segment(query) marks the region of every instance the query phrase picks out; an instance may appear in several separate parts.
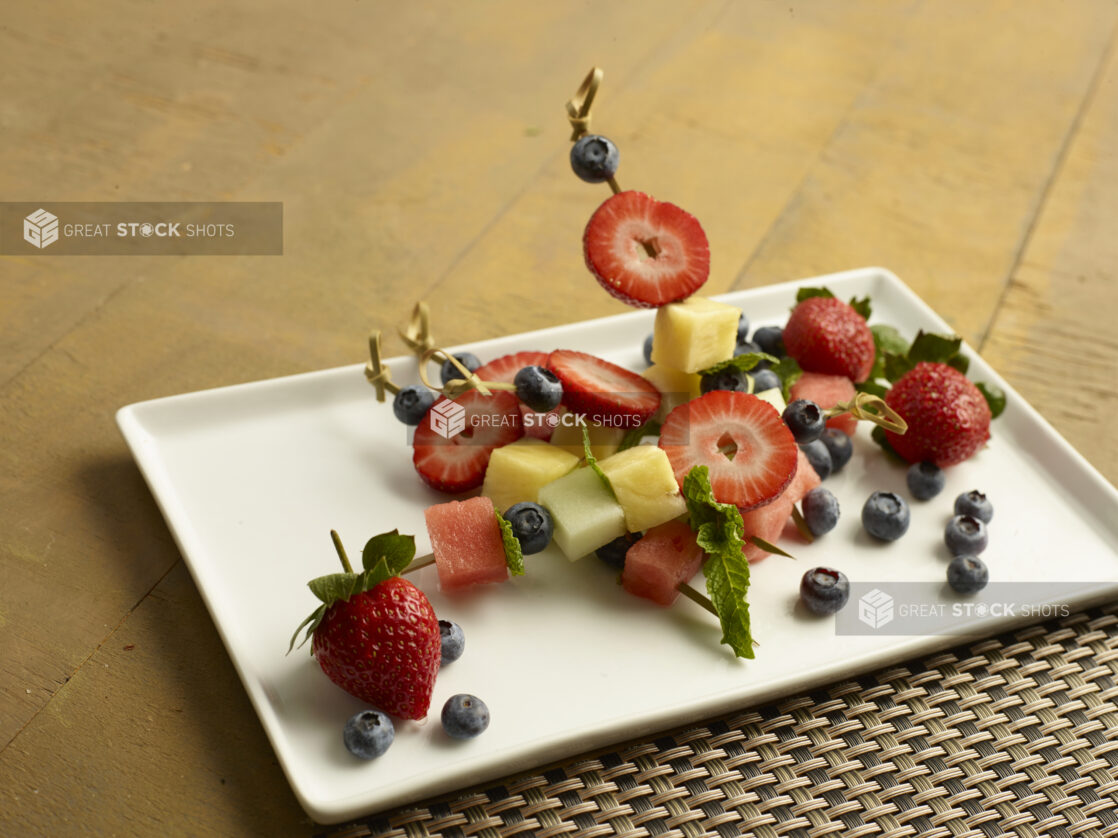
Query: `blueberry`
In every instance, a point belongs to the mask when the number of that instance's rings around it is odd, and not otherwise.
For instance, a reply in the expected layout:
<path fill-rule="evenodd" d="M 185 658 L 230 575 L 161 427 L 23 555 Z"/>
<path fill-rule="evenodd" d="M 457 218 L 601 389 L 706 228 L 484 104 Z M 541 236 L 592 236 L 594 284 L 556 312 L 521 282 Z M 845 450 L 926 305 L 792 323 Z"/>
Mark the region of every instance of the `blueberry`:
<path fill-rule="evenodd" d="M 558 406 L 563 394 L 563 388 L 557 376 L 550 370 L 535 364 L 519 369 L 514 378 L 518 399 L 536 412 L 547 412 Z"/>
<path fill-rule="evenodd" d="M 781 358 L 786 355 L 783 339 L 783 333 L 781 327 L 771 326 L 766 326 L 757 328 L 752 337 L 752 341 L 766 353 Z"/>
<path fill-rule="evenodd" d="M 780 388 L 782 382 L 778 375 L 770 369 L 761 369 L 751 373 L 753 380 L 753 393 L 761 392 L 766 390 Z"/>
<path fill-rule="evenodd" d="M 907 471 L 906 479 L 909 490 L 915 499 L 922 500 L 928 500 L 939 494 L 944 487 L 946 482 L 944 472 L 938 466 L 931 462 L 926 461 L 913 464 Z"/>
<path fill-rule="evenodd" d="M 747 374 L 734 367 L 727 367 L 717 372 L 702 376 L 700 380 L 700 387 L 701 393 L 705 394 L 715 390 L 725 390 L 750 393 L 751 379 Z"/>
<path fill-rule="evenodd" d="M 840 509 L 836 498 L 828 489 L 818 487 L 805 494 L 801 502 L 803 516 L 811 532 L 816 536 L 820 536 L 830 531 L 836 526 L 840 516 Z"/>
<path fill-rule="evenodd" d="M 618 570 L 623 570 L 628 549 L 642 537 L 642 533 L 627 533 L 613 540 L 597 550 L 596 555 L 602 562 Z"/>
<path fill-rule="evenodd" d="M 944 539 L 947 546 L 953 556 L 970 555 L 978 555 L 988 546 L 988 533 L 984 523 L 979 519 L 969 515 L 956 515 L 950 520 L 945 529 Z"/>
<path fill-rule="evenodd" d="M 910 512 L 907 503 L 897 494 L 890 492 L 874 492 L 866 501 L 862 510 L 862 522 L 865 529 L 871 536 L 884 541 L 894 541 L 904 535 L 910 524 Z"/>
<path fill-rule="evenodd" d="M 503 515 L 511 525 L 513 533 L 520 542 L 523 554 L 528 555 L 540 552 L 547 547 L 551 540 L 553 532 L 553 523 L 550 513 L 543 507 L 533 502 L 520 502 L 509 508 Z"/>
<path fill-rule="evenodd" d="M 654 335 L 651 332 L 646 338 L 643 345 L 643 355 L 645 360 L 648 365 L 652 365 L 652 352 Z"/>
<path fill-rule="evenodd" d="M 343 740 L 347 749 L 357 757 L 367 760 L 375 759 L 385 753 L 394 740 L 394 727 L 390 718 L 382 712 L 370 709 L 357 713 L 346 722 L 343 732 Z"/>
<path fill-rule="evenodd" d="M 802 445 L 817 440 L 825 428 L 826 418 L 824 412 L 815 402 L 804 399 L 797 399 L 787 406 L 783 412 L 782 417 L 784 422 L 788 427 L 797 443 Z"/>
<path fill-rule="evenodd" d="M 962 555 L 954 557 L 947 569 L 947 581 L 951 588 L 957 592 L 965 594 L 975 593 L 987 585 L 989 577 L 988 569 L 984 562 L 976 556 Z"/>
<path fill-rule="evenodd" d="M 754 354 L 762 352 L 761 348 L 756 344 L 748 340 L 739 340 L 736 345 L 734 352 L 734 357 L 746 354 Z M 761 360 L 756 363 L 750 372 L 756 372 L 769 369 L 772 364 L 766 360 Z"/>
<path fill-rule="evenodd" d="M 828 449 L 822 441 L 818 439 L 808 443 L 800 445 L 800 449 L 805 455 L 813 469 L 821 480 L 825 480 L 833 472 L 833 463 Z"/>
<path fill-rule="evenodd" d="M 457 623 L 447 620 L 438 620 L 441 639 L 441 665 L 445 665 L 453 662 L 460 658 L 464 651 L 465 640 L 463 630 Z"/>
<path fill-rule="evenodd" d="M 741 344 L 748 341 L 748 339 L 750 324 L 748 319 L 744 312 L 740 316 L 737 331 L 737 343 Z"/>
<path fill-rule="evenodd" d="M 619 150 L 613 142 L 603 136 L 588 134 L 581 137 L 573 146 L 570 153 L 570 163 L 575 174 L 581 179 L 590 183 L 602 183 L 613 177 L 619 167 Z"/>
<path fill-rule="evenodd" d="M 399 390 L 393 401 L 393 412 L 398 420 L 408 425 L 418 425 L 434 402 L 436 398 L 435 392 L 421 385 L 410 385 Z"/>
<path fill-rule="evenodd" d="M 824 567 L 817 567 L 806 572 L 802 578 L 800 588 L 800 596 L 806 607 L 814 613 L 821 615 L 833 614 L 845 605 L 849 597 L 849 582 L 846 576 L 840 571 Z"/>
<path fill-rule="evenodd" d="M 485 703 L 478 697 L 468 694 L 456 694 L 446 701 L 442 709 L 441 716 L 442 725 L 446 733 L 453 738 L 458 739 L 474 738 L 486 730 L 490 722 L 490 712 Z"/>
<path fill-rule="evenodd" d="M 984 523 L 989 524 L 993 516 L 993 508 L 986 495 L 975 490 L 960 495 L 955 499 L 954 510 L 956 515 L 969 515 L 980 520 Z"/>
<path fill-rule="evenodd" d="M 481 367 L 481 362 L 474 354 L 467 352 L 453 354 L 453 357 L 457 359 L 463 366 L 471 372 L 475 371 Z M 444 386 L 452 379 L 463 379 L 463 374 L 448 360 L 443 363 L 441 370 L 441 379 Z"/>
<path fill-rule="evenodd" d="M 853 452 L 853 443 L 851 437 L 844 432 L 836 428 L 825 428 L 819 439 L 826 447 L 831 456 L 832 466 L 832 473 L 837 473 L 851 460 Z"/>

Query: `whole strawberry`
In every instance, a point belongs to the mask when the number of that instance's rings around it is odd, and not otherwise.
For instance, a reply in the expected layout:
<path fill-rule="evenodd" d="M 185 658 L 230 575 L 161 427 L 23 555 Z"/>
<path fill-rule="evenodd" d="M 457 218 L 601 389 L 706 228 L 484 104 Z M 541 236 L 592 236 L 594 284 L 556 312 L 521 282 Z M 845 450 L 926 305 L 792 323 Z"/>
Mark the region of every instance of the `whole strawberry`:
<path fill-rule="evenodd" d="M 312 579 L 308 586 L 323 604 L 297 628 L 291 643 L 292 649 L 300 631 L 307 628 L 302 642 L 313 636 L 312 653 L 329 679 L 347 692 L 389 714 L 402 718 L 419 720 L 426 716 L 441 658 L 441 636 L 436 616 L 426 596 L 413 584 L 397 576 L 415 557 L 414 539 L 394 531 L 370 538 L 363 551 L 363 573 L 354 573 L 336 532 L 331 533 L 345 572 Z"/>
<path fill-rule="evenodd" d="M 793 311 L 782 334 L 787 354 L 795 359 L 804 371 L 845 376 L 856 382 L 864 382 L 871 372 L 875 355 L 873 336 L 864 318 L 849 304 L 833 297 L 814 296 L 799 302 Z"/>
<path fill-rule="evenodd" d="M 986 400 L 976 386 L 954 368 L 942 363 L 921 362 L 895 382 L 885 397 L 885 402 L 906 420 L 909 429 L 902 435 L 886 430 L 886 438 L 895 451 L 909 463 L 929 461 L 942 468 L 960 463 L 978 451 L 990 437 L 991 412 Z"/>

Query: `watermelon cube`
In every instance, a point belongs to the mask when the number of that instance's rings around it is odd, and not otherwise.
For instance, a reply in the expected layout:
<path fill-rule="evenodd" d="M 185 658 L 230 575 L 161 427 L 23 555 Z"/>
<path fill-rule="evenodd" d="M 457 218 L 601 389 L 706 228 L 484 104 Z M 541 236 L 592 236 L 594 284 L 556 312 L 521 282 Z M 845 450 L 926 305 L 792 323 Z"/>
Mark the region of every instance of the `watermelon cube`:
<path fill-rule="evenodd" d="M 678 585 L 689 580 L 699 571 L 705 556 L 704 551 L 697 545 L 694 533 L 689 526 L 681 521 L 671 521 L 651 529 L 627 551 L 621 581 L 626 591 L 665 606 L 672 604 L 678 595 Z"/>
<path fill-rule="evenodd" d="M 425 511 L 426 524 L 431 541 L 441 590 L 450 591 L 465 588 L 476 584 L 500 582 L 509 578 L 503 543 L 493 504 L 489 498 L 482 496 L 463 501 L 453 501 L 428 507 Z"/>
<path fill-rule="evenodd" d="M 801 376 L 790 388 L 791 399 L 809 399 L 825 410 L 835 406 L 841 402 L 847 402 L 854 398 L 856 392 L 853 382 L 847 377 L 840 375 L 832 375 L 805 371 Z M 845 413 L 828 419 L 827 426 L 837 428 L 852 437 L 855 433 L 857 421 L 851 414 Z"/>
<path fill-rule="evenodd" d="M 764 558 L 770 554 L 747 539 L 751 536 L 755 536 L 774 545 L 781 537 L 792 514 L 793 506 L 800 501 L 805 494 L 821 484 L 821 480 L 802 451 L 798 451 L 798 463 L 796 473 L 788 487 L 772 502 L 743 514 L 744 529 L 747 540 L 743 550 L 749 561 L 753 562 Z"/>
<path fill-rule="evenodd" d="M 569 560 L 576 560 L 596 550 L 626 532 L 624 512 L 610 490 L 591 468 L 579 468 L 542 487 L 538 494 L 538 503 L 548 509 L 554 526 L 553 539 Z"/>

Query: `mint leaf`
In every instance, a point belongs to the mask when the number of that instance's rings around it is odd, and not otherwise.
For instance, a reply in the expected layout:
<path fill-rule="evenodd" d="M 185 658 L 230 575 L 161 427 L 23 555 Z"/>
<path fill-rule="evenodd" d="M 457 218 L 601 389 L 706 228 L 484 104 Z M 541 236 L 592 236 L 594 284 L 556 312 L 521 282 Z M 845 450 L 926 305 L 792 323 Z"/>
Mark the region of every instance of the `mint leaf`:
<path fill-rule="evenodd" d="M 684 479 L 683 494 L 690 517 L 690 525 L 696 533 L 696 542 L 707 555 L 703 568 L 708 593 L 719 618 L 723 633 L 721 642 L 729 645 L 737 657 L 754 658 L 748 604 L 746 600 L 749 584 L 749 564 L 742 551 L 744 528 L 740 512 L 735 506 L 718 502 L 714 499 L 707 466 L 694 466 Z"/>
<path fill-rule="evenodd" d="M 834 294 L 828 289 L 824 287 L 813 288 L 809 287 L 801 288 L 797 291 L 796 300 L 797 304 L 809 298 L 816 297 L 833 298 Z"/>
<path fill-rule="evenodd" d="M 496 518 L 500 529 L 506 560 L 506 562 L 511 576 L 523 576 L 525 571 L 522 548 L 518 538 L 514 535 L 511 524 L 500 512 L 495 510 Z"/>
<path fill-rule="evenodd" d="M 864 382 L 854 384 L 856 391 L 860 392 L 864 392 L 878 397 L 884 399 L 888 392 L 888 388 L 871 379 Z"/>
<path fill-rule="evenodd" d="M 1004 412 L 1006 405 L 1006 393 L 995 385 L 984 382 L 978 382 L 976 386 L 988 403 L 991 413 L 992 418 L 996 418 Z"/>
<path fill-rule="evenodd" d="M 718 363 L 700 372 L 700 376 L 710 375 L 732 367 L 744 372 L 749 372 L 762 361 L 768 361 L 774 364 L 779 360 L 771 355 L 764 353 L 744 353 L 729 359 Z"/>
<path fill-rule="evenodd" d="M 915 364 L 923 361 L 928 362 L 948 363 L 958 352 L 962 342 L 961 337 L 927 333 L 921 330 L 914 340 L 907 354 L 907 359 Z"/>
<path fill-rule="evenodd" d="M 592 453 L 588 427 L 584 423 L 581 427 L 583 442 L 584 458 L 588 467 L 590 467 L 597 475 L 603 484 L 613 497 L 613 490 L 608 478 L 604 472 L 598 464 L 596 459 Z"/>
<path fill-rule="evenodd" d="M 871 301 L 868 295 L 862 298 L 852 297 L 848 304 L 860 315 L 866 320 L 870 318 L 872 311 Z"/>
<path fill-rule="evenodd" d="M 619 446 L 618 451 L 622 451 L 640 444 L 642 440 L 645 436 L 658 436 L 661 429 L 661 423 L 652 420 L 639 427 L 628 430 L 622 439 Z"/>
<path fill-rule="evenodd" d="M 898 454 L 889 442 L 885 431 L 882 427 L 875 425 L 871 432 L 871 439 L 880 446 L 891 461 L 897 464 L 907 465 L 906 461 Z"/>
<path fill-rule="evenodd" d="M 782 384 L 782 396 L 786 402 L 790 400 L 790 389 L 802 375 L 803 371 L 800 367 L 796 360 L 790 357 L 786 357 L 779 360 L 772 368 L 781 380 Z"/>
<path fill-rule="evenodd" d="M 402 535 L 396 529 L 374 536 L 368 540 L 362 551 L 362 564 L 366 571 L 378 571 L 370 576 L 372 586 L 387 578 L 400 574 L 408 567 L 415 555 L 416 550 L 414 536 Z M 383 560 L 383 569 L 379 566 Z M 381 576 L 382 572 L 388 575 Z"/>

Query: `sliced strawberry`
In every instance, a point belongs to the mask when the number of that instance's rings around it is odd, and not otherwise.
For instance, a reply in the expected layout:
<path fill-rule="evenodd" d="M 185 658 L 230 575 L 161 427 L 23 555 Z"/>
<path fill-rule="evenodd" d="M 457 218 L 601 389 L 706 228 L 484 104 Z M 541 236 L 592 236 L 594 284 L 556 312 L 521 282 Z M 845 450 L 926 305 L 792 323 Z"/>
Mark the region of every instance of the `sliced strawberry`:
<path fill-rule="evenodd" d="M 586 265 L 609 294 L 628 304 L 640 308 L 657 307 L 687 298 L 704 284 L 709 275 L 710 257 L 708 240 L 697 219 L 677 206 L 656 200 L 647 194 L 635 191 L 625 191 L 610 197 L 595 211 L 587 225 L 583 240 Z"/>
<path fill-rule="evenodd" d="M 413 443 L 413 463 L 421 478 L 434 489 L 449 493 L 460 493 L 481 485 L 492 451 L 521 437 L 523 432 L 519 401 L 511 391 L 495 391 L 488 397 L 471 389 L 452 401 L 441 396 L 416 428 Z M 443 414 L 439 406 L 449 404 L 464 408 L 464 415 L 453 409 Z M 462 430 L 457 430 L 460 417 Z"/>
<path fill-rule="evenodd" d="M 662 427 L 659 445 L 667 453 L 677 480 L 681 487 L 688 472 L 695 465 L 707 465 L 714 497 L 719 501 L 733 504 L 746 511 L 762 506 L 778 498 L 792 480 L 797 470 L 798 450 L 791 433 L 774 407 L 752 395 L 739 392 L 717 390 L 678 406 L 669 414 Z"/>
<path fill-rule="evenodd" d="M 525 366 L 547 366 L 548 353 L 533 351 L 522 351 L 499 357 L 485 364 L 475 372 L 484 381 L 513 383 L 516 373 Z M 548 413 L 539 413 L 520 402 L 520 407 L 525 435 L 546 441 L 550 439 L 556 425 L 549 422 L 547 418 Z M 556 414 L 559 407 L 549 413 Z M 532 419 L 527 419 L 530 413 Z"/>
<path fill-rule="evenodd" d="M 571 412 L 585 415 L 589 421 L 616 427 L 635 428 L 646 422 L 659 408 L 661 395 L 654 385 L 637 374 L 592 355 L 572 350 L 556 350 L 549 356 L 548 367 L 560 380 L 563 386 L 563 403 Z"/>

